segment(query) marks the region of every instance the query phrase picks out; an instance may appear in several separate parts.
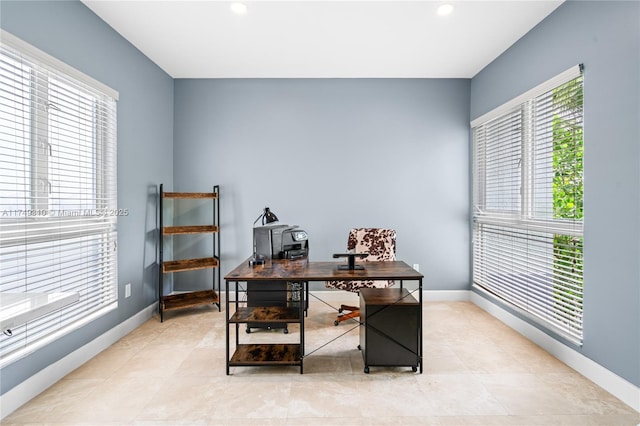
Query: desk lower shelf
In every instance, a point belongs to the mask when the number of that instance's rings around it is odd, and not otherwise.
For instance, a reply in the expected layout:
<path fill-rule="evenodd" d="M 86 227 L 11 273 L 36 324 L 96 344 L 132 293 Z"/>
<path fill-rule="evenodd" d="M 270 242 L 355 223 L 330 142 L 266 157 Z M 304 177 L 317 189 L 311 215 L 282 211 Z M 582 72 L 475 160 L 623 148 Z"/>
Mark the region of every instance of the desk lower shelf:
<path fill-rule="evenodd" d="M 298 322 L 300 319 L 300 310 L 298 306 L 282 307 L 271 306 L 267 307 L 254 307 L 238 308 L 237 310 L 229 320 L 229 323 L 284 323 Z"/>
<path fill-rule="evenodd" d="M 301 344 L 239 344 L 236 349 L 228 364 L 230 366 L 252 366 L 285 365 L 301 365 Z"/>

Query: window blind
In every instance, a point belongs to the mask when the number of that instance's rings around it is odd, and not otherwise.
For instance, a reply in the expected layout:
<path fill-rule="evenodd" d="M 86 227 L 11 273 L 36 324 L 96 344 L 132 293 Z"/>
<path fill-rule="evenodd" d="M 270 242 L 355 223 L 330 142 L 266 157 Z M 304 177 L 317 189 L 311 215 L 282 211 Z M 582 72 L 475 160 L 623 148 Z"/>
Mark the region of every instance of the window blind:
<path fill-rule="evenodd" d="M 576 66 L 533 91 L 493 113 L 484 116 L 484 121 L 475 120 L 472 124 L 474 150 L 473 167 L 473 277 L 474 285 L 513 305 L 546 327 L 575 342 L 582 342 L 583 186 L 583 80 L 581 67 Z"/>
<path fill-rule="evenodd" d="M 21 293 L 29 294 L 48 293 L 76 294 L 76 302 L 11 329 L 0 335 L 0 364 L 5 364 L 117 306 L 117 217 L 122 214 L 117 208 L 116 163 L 116 103 L 117 93 L 98 83 L 10 35 L 3 31 L 0 46 L 0 294 Z"/>

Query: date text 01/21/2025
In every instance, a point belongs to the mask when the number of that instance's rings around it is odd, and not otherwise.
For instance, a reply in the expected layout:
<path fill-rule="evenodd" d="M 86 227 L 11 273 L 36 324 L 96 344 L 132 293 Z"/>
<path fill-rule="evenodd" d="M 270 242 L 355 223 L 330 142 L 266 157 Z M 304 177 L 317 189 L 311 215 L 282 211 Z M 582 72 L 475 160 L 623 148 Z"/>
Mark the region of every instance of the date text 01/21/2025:
<path fill-rule="evenodd" d="M 130 210 L 126 209 L 87 209 L 67 210 L 27 209 L 13 209 L 9 210 L 4 210 L 0 211 L 0 217 L 89 217 L 124 216 L 128 216 Z"/>

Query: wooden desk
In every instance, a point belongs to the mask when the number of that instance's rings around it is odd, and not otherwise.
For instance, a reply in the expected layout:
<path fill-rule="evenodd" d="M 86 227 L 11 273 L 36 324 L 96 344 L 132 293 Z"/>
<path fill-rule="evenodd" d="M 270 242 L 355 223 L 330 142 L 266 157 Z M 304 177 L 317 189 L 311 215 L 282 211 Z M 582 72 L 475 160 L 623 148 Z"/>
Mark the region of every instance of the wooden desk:
<path fill-rule="evenodd" d="M 309 282 L 340 280 L 350 281 L 367 280 L 390 280 L 409 281 L 418 281 L 418 296 L 419 306 L 422 307 L 422 281 L 424 276 L 402 261 L 367 261 L 363 270 L 338 270 L 339 262 L 314 262 L 304 259 L 291 261 L 287 260 L 267 260 L 264 265 L 251 267 L 246 260 L 225 276 L 226 284 L 226 335 L 227 339 L 226 350 L 226 367 L 228 376 L 230 366 L 276 365 L 299 365 L 301 374 L 303 370 L 304 344 L 304 310 L 307 299 Z M 261 281 L 287 281 L 304 283 L 298 307 L 266 307 L 253 308 L 241 306 L 238 296 L 238 282 L 259 282 Z M 291 345 L 286 344 L 262 345 L 241 345 L 239 339 L 239 324 L 248 322 L 250 320 L 279 321 L 300 324 L 300 343 Z M 230 357 L 230 336 L 229 327 L 232 323 L 236 326 L 236 351 Z M 235 286 L 235 311 L 230 318 L 230 289 L 233 282 Z M 419 335 L 418 356 L 421 374 L 423 370 L 422 361 L 422 333 Z M 419 309 L 418 323 L 422 331 L 422 309 Z"/>

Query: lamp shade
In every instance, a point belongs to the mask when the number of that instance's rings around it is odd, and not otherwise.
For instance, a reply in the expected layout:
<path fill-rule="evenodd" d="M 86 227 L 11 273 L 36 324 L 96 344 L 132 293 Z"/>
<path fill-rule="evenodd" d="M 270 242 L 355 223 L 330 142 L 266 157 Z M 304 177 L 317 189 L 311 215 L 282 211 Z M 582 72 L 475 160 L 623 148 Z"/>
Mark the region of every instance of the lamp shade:
<path fill-rule="evenodd" d="M 262 215 L 262 224 L 265 225 L 270 223 L 277 222 L 278 220 L 277 216 L 272 212 L 270 211 L 269 207 L 265 207 L 264 211 Z"/>

